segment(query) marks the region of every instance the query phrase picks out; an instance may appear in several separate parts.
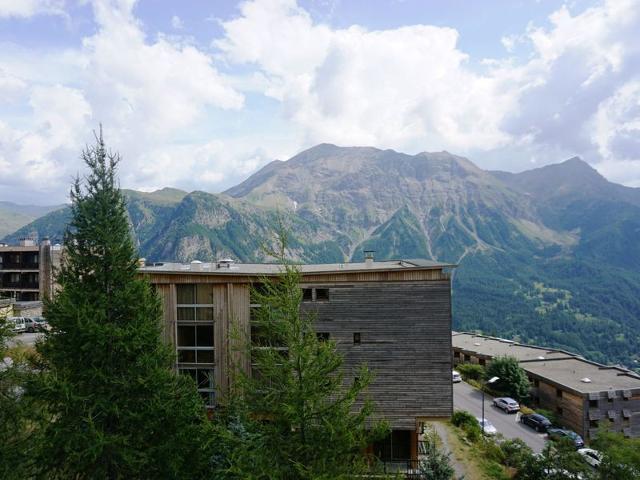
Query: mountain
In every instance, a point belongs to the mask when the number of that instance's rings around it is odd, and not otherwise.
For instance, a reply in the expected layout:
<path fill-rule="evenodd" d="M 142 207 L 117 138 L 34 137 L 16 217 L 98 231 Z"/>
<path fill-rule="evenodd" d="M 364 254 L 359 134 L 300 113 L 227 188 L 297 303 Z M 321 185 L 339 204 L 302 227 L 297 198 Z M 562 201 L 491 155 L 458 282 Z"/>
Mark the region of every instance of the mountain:
<path fill-rule="evenodd" d="M 21 205 L 6 201 L 0 201 L 0 238 L 11 233 L 52 211 L 60 208 L 63 206 L 45 206 Z"/>
<path fill-rule="evenodd" d="M 142 255 L 151 260 L 206 260 L 229 255 L 243 261 L 263 260 L 262 243 L 269 240 L 279 212 L 291 223 L 293 256 L 304 262 L 333 262 L 361 259 L 363 250 L 376 250 L 376 259 L 421 257 L 459 264 L 453 273 L 454 328 L 472 330 L 576 351 L 592 359 L 635 366 L 640 359 L 640 199 L 640 191 L 611 183 L 578 158 L 518 174 L 484 171 L 465 158 L 445 152 L 412 155 L 366 147 L 342 147 L 322 143 L 286 161 L 274 161 L 238 185 L 221 194 L 167 190 L 150 193 L 126 191 L 132 230 Z M 28 232 L 59 236 L 64 224 L 59 212 L 43 217 L 10 236 L 11 240 Z"/>

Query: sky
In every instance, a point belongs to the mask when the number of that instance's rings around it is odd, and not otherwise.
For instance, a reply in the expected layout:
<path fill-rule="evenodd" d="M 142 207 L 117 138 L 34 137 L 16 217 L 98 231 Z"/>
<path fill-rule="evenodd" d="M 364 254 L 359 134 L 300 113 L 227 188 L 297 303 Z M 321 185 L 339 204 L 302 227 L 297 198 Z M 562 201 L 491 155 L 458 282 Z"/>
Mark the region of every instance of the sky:
<path fill-rule="evenodd" d="M 120 186 L 148 191 L 168 186 L 221 193 L 275 159 L 285 160 L 321 142 L 345 146 L 364 145 L 410 153 L 444 150 L 467 157 L 482 168 L 517 172 L 580 156 L 611 181 L 640 188 L 640 0 L 578 0 L 566 2 L 547 0 L 279 0 L 0 0 L 0 199 L 29 204 L 55 204 L 67 201 L 71 179 L 84 171 L 80 155 L 101 123 L 107 145 L 121 155 Z"/>

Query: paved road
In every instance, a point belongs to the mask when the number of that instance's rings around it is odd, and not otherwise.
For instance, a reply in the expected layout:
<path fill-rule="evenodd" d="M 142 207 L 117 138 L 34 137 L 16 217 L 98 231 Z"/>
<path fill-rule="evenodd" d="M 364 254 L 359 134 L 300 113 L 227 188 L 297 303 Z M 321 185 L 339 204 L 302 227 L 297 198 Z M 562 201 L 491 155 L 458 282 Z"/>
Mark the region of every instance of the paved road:
<path fill-rule="evenodd" d="M 8 343 L 10 347 L 11 346 L 21 343 L 28 346 L 31 346 L 35 344 L 36 340 L 42 336 L 42 333 L 21 333 L 9 339 Z"/>
<path fill-rule="evenodd" d="M 518 422 L 515 414 L 507 414 L 500 410 L 492 406 L 492 397 L 485 394 L 485 418 L 489 420 L 496 428 L 498 432 L 502 434 L 507 438 L 519 438 L 526 442 L 535 452 L 541 452 L 544 447 L 547 435 L 538 433 Z M 482 393 L 464 382 L 454 384 L 454 409 L 465 410 L 471 413 L 477 417 L 481 417 L 482 401 Z"/>

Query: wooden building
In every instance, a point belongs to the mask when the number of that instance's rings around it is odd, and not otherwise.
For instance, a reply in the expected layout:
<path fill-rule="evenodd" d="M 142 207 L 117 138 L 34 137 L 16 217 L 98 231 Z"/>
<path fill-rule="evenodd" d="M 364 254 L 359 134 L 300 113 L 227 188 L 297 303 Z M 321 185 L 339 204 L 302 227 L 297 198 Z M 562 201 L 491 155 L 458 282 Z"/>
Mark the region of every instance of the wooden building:
<path fill-rule="evenodd" d="M 376 405 L 376 414 L 389 421 L 394 432 L 388 439 L 375 447 L 379 456 L 391 459 L 415 458 L 417 454 L 417 433 L 426 419 L 449 417 L 452 413 L 451 288 L 449 270 L 452 266 L 421 260 L 376 262 L 369 258 L 363 263 L 301 265 L 303 299 L 302 310 L 315 312 L 315 330 L 322 336 L 336 341 L 338 350 L 345 356 L 345 369 L 353 369 L 365 362 L 376 374 L 368 393 Z M 188 265 L 168 263 L 141 266 L 140 271 L 157 289 L 163 300 L 165 333 L 167 341 L 176 347 L 177 369 L 182 373 L 192 375 L 209 405 L 213 406 L 229 389 L 229 366 L 237 350 L 232 347 L 231 329 L 238 329 L 250 336 L 251 312 L 250 285 L 279 274 L 281 266 L 264 264 L 235 264 L 229 260 L 216 263 L 194 262 Z M 234 364 L 241 363 L 248 373 L 251 369 L 250 360 L 234 358 Z"/>
<path fill-rule="evenodd" d="M 603 424 L 615 431 L 622 432 L 626 436 L 636 438 L 640 437 L 640 376 L 624 368 L 602 365 L 566 351 L 526 345 L 503 339 L 469 333 L 454 333 L 452 338 L 454 363 L 474 363 L 486 366 L 494 358 L 501 356 L 510 356 L 516 358 L 527 374 L 532 385 L 531 396 L 534 405 L 554 411 L 563 425 L 575 431 L 587 439 L 592 438 Z"/>

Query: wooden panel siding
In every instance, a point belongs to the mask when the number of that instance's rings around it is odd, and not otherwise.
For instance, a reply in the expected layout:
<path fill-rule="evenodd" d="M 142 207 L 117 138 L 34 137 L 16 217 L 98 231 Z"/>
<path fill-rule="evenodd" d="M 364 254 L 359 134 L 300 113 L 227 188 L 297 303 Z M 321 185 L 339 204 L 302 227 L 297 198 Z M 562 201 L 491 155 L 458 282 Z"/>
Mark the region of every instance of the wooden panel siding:
<path fill-rule="evenodd" d="M 156 290 L 160 297 L 164 315 L 162 324 L 164 339 L 170 345 L 175 346 L 176 340 L 176 290 L 175 285 L 157 285 Z"/>
<path fill-rule="evenodd" d="M 217 387 L 216 397 L 220 398 L 228 393 L 228 333 L 229 320 L 227 303 L 228 299 L 228 284 L 215 284 L 213 288 L 214 316 L 214 350 L 216 387 Z"/>
<path fill-rule="evenodd" d="M 331 339 L 336 341 L 338 349 L 344 356 L 348 382 L 359 364 L 366 363 L 375 374 L 375 379 L 369 389 L 369 395 L 375 402 L 378 415 L 387 419 L 394 429 L 415 429 L 415 417 L 449 417 L 452 412 L 452 388 L 451 379 L 452 361 L 451 340 L 450 285 L 447 280 L 420 284 L 370 284 L 336 288 L 330 286 L 329 302 L 303 302 L 303 310 L 315 314 L 316 331 L 329 333 Z M 353 333 L 360 333 L 360 345 L 354 345 Z"/>

